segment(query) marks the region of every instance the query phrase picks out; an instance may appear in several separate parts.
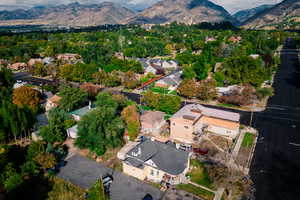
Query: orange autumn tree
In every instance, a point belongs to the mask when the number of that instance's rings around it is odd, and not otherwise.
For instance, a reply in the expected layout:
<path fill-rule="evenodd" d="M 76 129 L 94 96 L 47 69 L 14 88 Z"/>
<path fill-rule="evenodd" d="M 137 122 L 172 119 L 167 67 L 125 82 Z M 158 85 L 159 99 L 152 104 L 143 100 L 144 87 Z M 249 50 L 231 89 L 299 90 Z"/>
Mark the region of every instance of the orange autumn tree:
<path fill-rule="evenodd" d="M 135 106 L 137 105 L 130 105 L 123 109 L 123 110 L 121 114 L 122 118 L 125 122 L 127 126 L 128 136 L 129 134 L 130 140 L 134 141 L 133 140 L 138 136 L 140 129 L 140 115 L 137 107 Z"/>
<path fill-rule="evenodd" d="M 20 107 L 28 106 L 33 109 L 36 109 L 39 104 L 40 100 L 41 100 L 41 96 L 40 92 L 36 90 L 26 86 L 23 86 L 18 88 L 13 91 L 13 103 Z"/>

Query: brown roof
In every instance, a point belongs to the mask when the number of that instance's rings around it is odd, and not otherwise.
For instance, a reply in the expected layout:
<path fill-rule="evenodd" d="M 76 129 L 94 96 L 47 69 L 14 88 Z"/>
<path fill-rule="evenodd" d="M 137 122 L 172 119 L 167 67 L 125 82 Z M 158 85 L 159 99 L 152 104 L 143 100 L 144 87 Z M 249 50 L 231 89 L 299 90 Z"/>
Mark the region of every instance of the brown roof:
<path fill-rule="evenodd" d="M 201 119 L 201 121 L 205 124 L 221 127 L 232 130 L 235 130 L 239 128 L 239 124 L 238 122 L 234 122 L 225 120 L 219 119 L 216 118 L 203 116 Z"/>
<path fill-rule="evenodd" d="M 57 95 L 55 95 L 53 96 L 47 100 L 50 101 L 55 104 L 58 104 L 61 99 L 61 97 Z"/>
<path fill-rule="evenodd" d="M 156 111 L 146 111 L 141 117 L 141 121 L 142 123 L 146 123 L 153 124 L 157 122 L 162 122 L 160 121 L 164 120 L 165 114 L 164 112 Z"/>

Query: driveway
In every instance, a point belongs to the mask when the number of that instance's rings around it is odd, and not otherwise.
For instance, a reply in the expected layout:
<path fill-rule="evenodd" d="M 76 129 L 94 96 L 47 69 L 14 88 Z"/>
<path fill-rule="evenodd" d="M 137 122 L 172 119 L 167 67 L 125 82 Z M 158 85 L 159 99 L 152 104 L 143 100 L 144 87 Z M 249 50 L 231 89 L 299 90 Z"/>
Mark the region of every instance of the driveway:
<path fill-rule="evenodd" d="M 84 189 L 89 189 L 98 179 L 104 175 L 109 174 L 113 176 L 114 180 L 112 184 L 110 189 L 111 195 L 110 193 L 111 200 L 142 200 L 146 194 L 150 194 L 154 200 L 160 200 L 163 194 L 160 190 L 134 178 L 108 168 L 101 164 L 97 163 L 94 161 L 76 154 L 68 159 L 66 166 L 61 169 L 57 176 L 80 187 Z"/>

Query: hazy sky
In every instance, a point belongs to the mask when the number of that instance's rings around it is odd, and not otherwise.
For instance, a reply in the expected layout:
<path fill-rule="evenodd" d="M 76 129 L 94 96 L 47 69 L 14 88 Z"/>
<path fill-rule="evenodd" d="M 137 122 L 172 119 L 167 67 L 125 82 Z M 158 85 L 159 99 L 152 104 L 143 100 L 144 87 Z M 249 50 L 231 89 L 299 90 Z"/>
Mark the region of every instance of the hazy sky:
<path fill-rule="evenodd" d="M 31 7 L 37 5 L 49 4 L 53 5 L 57 4 L 61 4 L 65 3 L 65 4 L 73 2 L 88 3 L 97 3 L 105 1 L 120 2 L 124 2 L 128 3 L 141 5 L 145 4 L 148 5 L 155 2 L 160 0 L 0 0 L 0 7 L 6 8 L 8 5 L 10 8 Z M 281 0 L 210 0 L 213 2 L 222 6 L 226 9 L 231 13 L 233 13 L 240 10 L 245 9 L 256 7 L 263 4 L 273 4 L 281 2 Z"/>

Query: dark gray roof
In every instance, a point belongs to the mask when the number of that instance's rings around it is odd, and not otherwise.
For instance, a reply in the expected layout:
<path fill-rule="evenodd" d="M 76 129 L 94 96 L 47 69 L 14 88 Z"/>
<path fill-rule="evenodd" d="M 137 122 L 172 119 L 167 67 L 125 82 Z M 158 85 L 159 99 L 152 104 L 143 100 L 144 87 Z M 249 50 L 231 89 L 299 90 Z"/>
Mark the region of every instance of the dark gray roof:
<path fill-rule="evenodd" d="M 84 189 L 88 189 L 101 177 L 105 175 L 109 174 L 113 176 L 113 181 L 110 188 L 110 200 L 142 200 L 146 194 L 150 194 L 154 200 L 159 200 L 162 196 L 162 192 L 158 189 L 151 186 L 144 182 L 140 181 L 135 178 L 128 176 L 123 173 L 113 170 L 105 166 L 94 161 L 76 154 L 68 159 L 65 167 L 61 168 L 57 176 L 78 186 Z"/>
<path fill-rule="evenodd" d="M 143 169 L 144 167 L 144 162 L 141 161 L 130 157 L 129 157 L 124 160 L 124 161 L 129 164 L 137 168 Z"/>
<path fill-rule="evenodd" d="M 168 173 L 172 175 L 177 175 L 181 173 L 186 169 L 189 157 L 189 153 L 176 148 L 174 146 L 150 140 L 147 140 L 139 144 L 127 153 L 128 154 L 126 155 L 134 160 L 146 163 L 148 160 L 152 160 L 153 162 L 157 167 L 159 169 Z M 135 162 L 131 164 L 134 166 Z"/>

